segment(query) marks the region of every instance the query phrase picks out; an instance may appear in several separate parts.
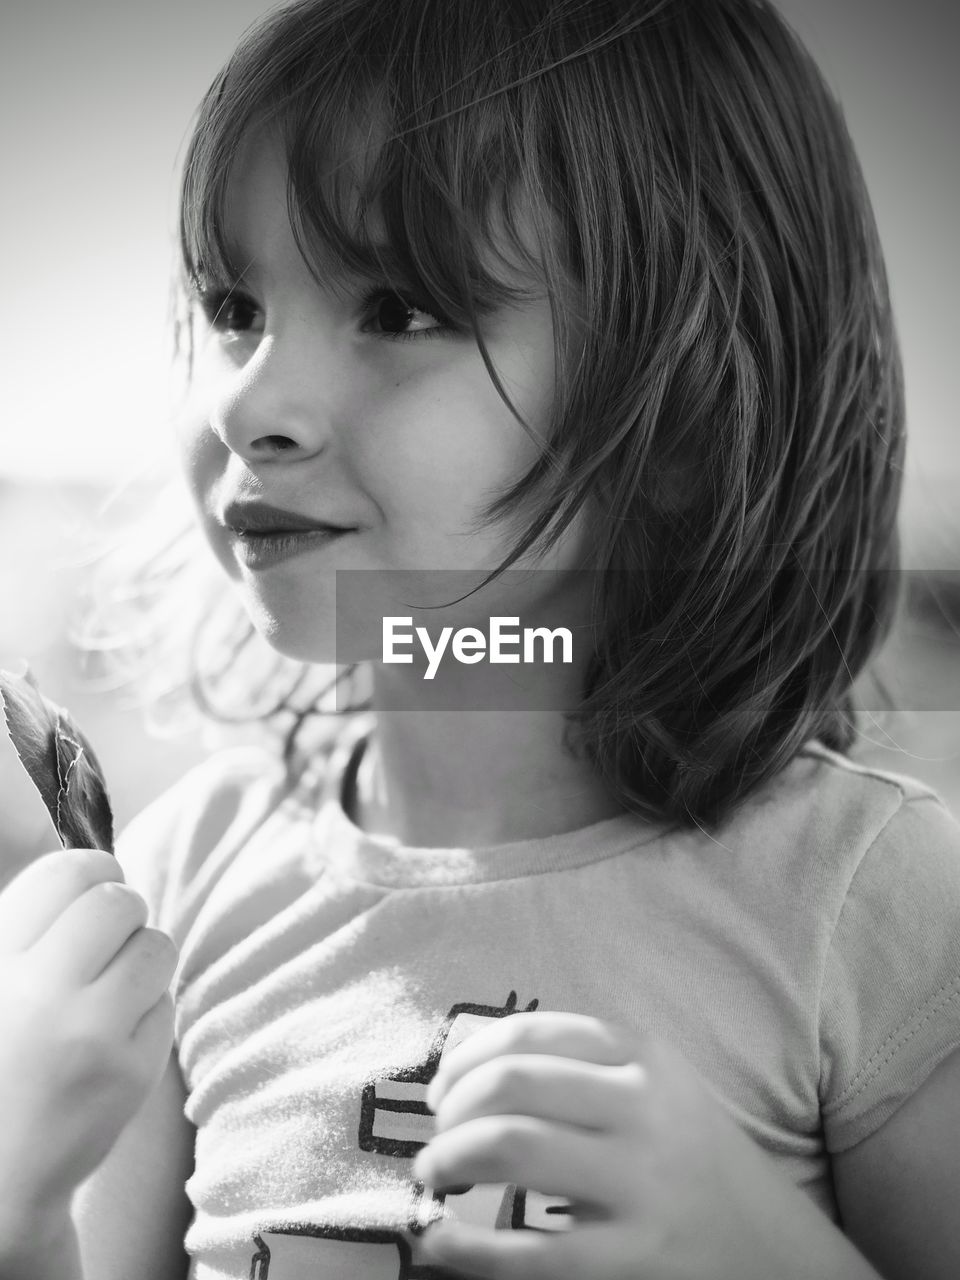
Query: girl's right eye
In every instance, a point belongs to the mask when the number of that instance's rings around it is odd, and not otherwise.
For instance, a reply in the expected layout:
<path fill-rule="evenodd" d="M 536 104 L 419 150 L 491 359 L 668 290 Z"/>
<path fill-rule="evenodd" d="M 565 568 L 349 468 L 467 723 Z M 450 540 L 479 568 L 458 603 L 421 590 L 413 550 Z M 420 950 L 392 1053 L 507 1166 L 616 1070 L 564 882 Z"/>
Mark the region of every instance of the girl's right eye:
<path fill-rule="evenodd" d="M 261 314 L 259 306 L 249 297 L 234 290 L 203 291 L 199 295 L 199 302 L 201 310 L 211 328 L 218 333 L 229 334 L 247 333 L 258 328 L 261 323 Z"/>

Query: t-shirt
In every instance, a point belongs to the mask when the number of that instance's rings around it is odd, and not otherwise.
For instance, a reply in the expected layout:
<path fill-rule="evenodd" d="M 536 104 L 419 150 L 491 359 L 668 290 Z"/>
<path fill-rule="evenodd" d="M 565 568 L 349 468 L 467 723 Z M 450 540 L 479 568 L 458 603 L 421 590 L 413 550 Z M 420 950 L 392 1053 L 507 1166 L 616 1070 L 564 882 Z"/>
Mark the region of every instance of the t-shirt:
<path fill-rule="evenodd" d="M 197 1129 L 196 1166 L 186 1188 L 196 1212 L 186 1238 L 193 1280 L 409 1280 L 439 1274 L 417 1266 L 417 1229 L 440 1213 L 508 1229 L 565 1230 L 569 1205 L 514 1186 L 476 1186 L 443 1195 L 414 1181 L 409 1163 L 432 1129 L 424 1091 L 445 1052 L 489 1021 L 529 1009 L 575 1011 L 660 1037 L 684 1053 L 738 1123 L 829 1216 L 838 1219 L 828 1157 L 861 1141 L 883 1124 L 960 1042 L 960 828 L 936 795 L 915 780 L 860 766 L 812 741 L 715 831 L 668 832 L 626 813 L 570 833 L 483 848 L 415 848 L 360 831 L 343 808 L 343 777 L 355 768 L 373 721 L 364 715 L 348 721 L 333 750 L 291 791 L 268 756 L 246 748 L 222 753 L 189 774 L 126 829 L 118 851 L 129 881 L 149 900 L 152 923 L 170 933 L 182 951 L 175 980 L 176 1046 L 187 1090 L 186 1115 Z"/>

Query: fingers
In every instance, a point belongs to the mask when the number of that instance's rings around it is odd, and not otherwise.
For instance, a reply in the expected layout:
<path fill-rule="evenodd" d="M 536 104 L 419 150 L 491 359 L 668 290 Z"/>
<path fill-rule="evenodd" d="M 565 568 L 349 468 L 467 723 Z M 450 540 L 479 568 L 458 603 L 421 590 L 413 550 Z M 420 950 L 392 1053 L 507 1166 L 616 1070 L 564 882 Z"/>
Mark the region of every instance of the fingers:
<path fill-rule="evenodd" d="M 165 992 L 141 1019 L 132 1036 L 133 1050 L 139 1062 L 143 1064 L 145 1077 L 150 1080 L 152 1086 L 159 1082 L 171 1053 L 174 1036 L 174 1002 L 169 992 Z"/>
<path fill-rule="evenodd" d="M 93 886 L 106 881 L 123 882 L 123 872 L 115 858 L 100 850 L 57 850 L 36 860 L 19 873 L 0 895 L 0 954 L 12 954 L 27 949 L 38 940 L 69 905 Z"/>
<path fill-rule="evenodd" d="M 117 1032 L 127 1035 L 148 1034 L 141 1029 L 144 1020 L 168 991 L 178 960 L 178 951 L 172 940 L 160 930 L 142 928 L 132 934 L 89 989 L 89 998 Z"/>
<path fill-rule="evenodd" d="M 481 1063 L 449 1086 L 436 1107 L 436 1129 L 438 1133 L 477 1117 L 497 1115 L 525 1115 L 591 1130 L 612 1132 L 620 1130 L 646 1080 L 644 1069 L 636 1063 L 611 1067 L 548 1055 L 512 1054 Z"/>
<path fill-rule="evenodd" d="M 598 1134 L 524 1115 L 498 1115 L 473 1119 L 437 1135 L 416 1156 L 413 1167 L 416 1178 L 438 1189 L 481 1183 L 515 1183 L 549 1196 L 564 1197 L 583 1204 L 602 1207 L 609 1198 L 607 1144 Z"/>
<path fill-rule="evenodd" d="M 483 1063 L 505 1054 L 537 1054 L 574 1059 L 599 1065 L 622 1066 L 634 1061 L 638 1044 L 627 1032 L 596 1019 L 577 1014 L 546 1012 L 511 1014 L 476 1033 L 456 1047 L 444 1060 L 427 1093 L 427 1103 L 435 1112 L 441 1099 L 454 1082 Z"/>
<path fill-rule="evenodd" d="M 94 981 L 114 958 L 130 937 L 146 924 L 148 912 L 145 901 L 125 884 L 108 880 L 92 887 L 67 906 L 30 950 L 38 966 L 53 981 L 81 985 Z"/>

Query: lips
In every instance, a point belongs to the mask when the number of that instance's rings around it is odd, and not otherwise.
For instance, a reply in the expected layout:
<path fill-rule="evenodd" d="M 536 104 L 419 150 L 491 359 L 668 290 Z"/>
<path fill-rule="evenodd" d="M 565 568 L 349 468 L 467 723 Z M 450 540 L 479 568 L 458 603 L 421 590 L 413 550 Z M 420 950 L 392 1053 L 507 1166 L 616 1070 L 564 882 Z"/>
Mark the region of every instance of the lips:
<path fill-rule="evenodd" d="M 339 524 L 329 521 L 319 521 L 290 510 L 277 507 L 261 502 L 235 502 L 227 505 L 219 518 L 222 524 L 240 537 L 267 537 L 273 535 L 303 532 L 321 532 L 338 533 L 351 531 L 356 527 Z"/>

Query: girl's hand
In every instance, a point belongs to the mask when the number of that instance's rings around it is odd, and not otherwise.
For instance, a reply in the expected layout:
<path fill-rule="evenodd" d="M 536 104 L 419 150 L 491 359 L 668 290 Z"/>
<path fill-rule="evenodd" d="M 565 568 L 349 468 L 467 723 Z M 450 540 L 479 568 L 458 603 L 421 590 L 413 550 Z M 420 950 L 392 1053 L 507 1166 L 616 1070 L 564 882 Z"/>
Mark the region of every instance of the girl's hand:
<path fill-rule="evenodd" d="M 538 1012 L 513 1015 L 470 1037 L 453 1051 L 430 1086 L 426 1100 L 436 1114 L 437 1135 L 416 1157 L 414 1174 L 436 1189 L 480 1183 L 510 1183 L 571 1201 L 573 1213 L 570 1231 L 488 1230 L 446 1219 L 427 1228 L 421 1258 L 469 1276 L 508 1280 L 616 1280 L 732 1280 L 790 1274 L 789 1267 L 779 1270 L 768 1240 L 759 1240 L 771 1179 L 783 1196 L 783 1177 L 768 1158 L 736 1124 L 680 1052 L 659 1041 L 633 1035 L 582 1015 Z"/>
<path fill-rule="evenodd" d="M 23 1234 L 52 1235 L 63 1230 L 73 1191 L 99 1164 L 160 1077 L 172 1044 L 172 1001 L 167 989 L 176 967 L 177 949 L 164 933 L 144 927 L 148 911 L 142 898 L 122 883 L 123 873 L 113 856 L 96 850 L 59 850 L 37 860 L 18 875 L 0 895 L 0 1097 L 3 1120 L 0 1126 L 0 1258 L 23 1247 Z"/>

